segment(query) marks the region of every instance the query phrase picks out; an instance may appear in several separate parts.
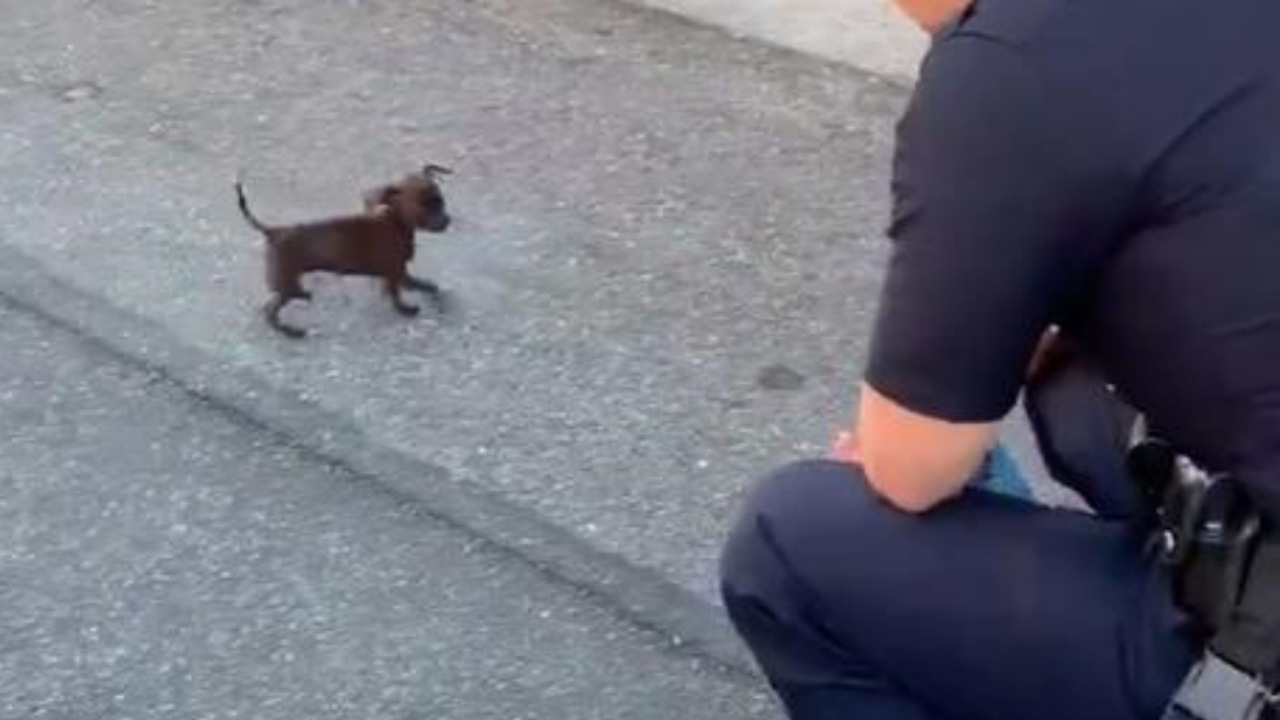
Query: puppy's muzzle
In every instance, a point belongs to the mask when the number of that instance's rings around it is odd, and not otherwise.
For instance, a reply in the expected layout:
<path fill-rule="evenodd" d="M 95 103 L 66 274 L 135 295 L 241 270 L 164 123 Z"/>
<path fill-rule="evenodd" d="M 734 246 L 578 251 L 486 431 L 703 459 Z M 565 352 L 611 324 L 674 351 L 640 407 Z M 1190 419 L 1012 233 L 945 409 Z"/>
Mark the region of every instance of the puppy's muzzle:
<path fill-rule="evenodd" d="M 424 224 L 424 228 L 431 232 L 440 233 L 446 231 L 451 224 L 451 217 L 446 213 L 431 216 Z"/>

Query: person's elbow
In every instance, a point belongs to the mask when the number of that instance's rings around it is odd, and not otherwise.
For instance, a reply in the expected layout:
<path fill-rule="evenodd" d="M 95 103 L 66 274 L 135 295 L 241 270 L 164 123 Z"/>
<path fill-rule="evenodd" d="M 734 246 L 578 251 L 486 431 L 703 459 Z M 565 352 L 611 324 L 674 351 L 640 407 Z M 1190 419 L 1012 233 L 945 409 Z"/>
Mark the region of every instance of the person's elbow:
<path fill-rule="evenodd" d="M 859 460 L 871 489 L 904 512 L 925 513 L 959 493 L 980 468 L 982 460 L 994 439 L 996 423 L 956 423 L 918 413 L 903 406 L 876 391 L 868 385 L 864 387 L 860 412 Z"/>
<path fill-rule="evenodd" d="M 900 511 L 912 514 L 925 514 L 960 492 L 964 485 L 963 479 L 966 475 L 966 469 L 958 466 L 951 468 L 930 467 L 922 464 L 920 455 L 891 448 L 868 448 L 862 457 L 862 468 L 868 484 L 876 494 Z"/>

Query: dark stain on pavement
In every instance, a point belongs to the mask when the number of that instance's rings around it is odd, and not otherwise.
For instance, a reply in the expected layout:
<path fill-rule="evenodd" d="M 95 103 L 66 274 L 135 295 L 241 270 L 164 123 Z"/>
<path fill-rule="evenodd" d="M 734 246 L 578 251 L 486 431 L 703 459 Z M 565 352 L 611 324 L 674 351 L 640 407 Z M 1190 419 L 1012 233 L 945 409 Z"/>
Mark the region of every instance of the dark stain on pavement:
<path fill-rule="evenodd" d="M 794 391 L 803 386 L 806 381 L 805 376 L 787 365 L 779 363 L 770 365 L 764 368 L 757 374 L 756 381 L 760 388 L 771 391 Z"/>

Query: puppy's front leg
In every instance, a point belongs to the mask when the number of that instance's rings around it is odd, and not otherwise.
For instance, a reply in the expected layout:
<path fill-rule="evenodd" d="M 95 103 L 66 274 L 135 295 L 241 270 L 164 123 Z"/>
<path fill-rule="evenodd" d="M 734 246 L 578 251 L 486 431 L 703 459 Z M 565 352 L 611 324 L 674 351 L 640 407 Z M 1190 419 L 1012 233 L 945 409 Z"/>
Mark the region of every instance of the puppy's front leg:
<path fill-rule="evenodd" d="M 441 289 L 432 281 L 420 278 L 406 272 L 404 279 L 405 286 L 431 296 L 436 297 L 441 295 Z"/>
<path fill-rule="evenodd" d="M 406 286 L 423 293 L 429 298 L 440 312 L 445 312 L 450 308 L 446 302 L 446 297 L 442 289 L 432 281 L 416 277 L 406 272 L 405 279 Z"/>
<path fill-rule="evenodd" d="M 420 311 L 418 307 L 405 303 L 400 296 L 400 292 L 404 283 L 403 278 L 393 277 L 389 277 L 384 280 L 384 288 L 385 292 L 391 301 L 393 306 L 398 313 L 407 317 L 412 317 L 418 315 Z"/>

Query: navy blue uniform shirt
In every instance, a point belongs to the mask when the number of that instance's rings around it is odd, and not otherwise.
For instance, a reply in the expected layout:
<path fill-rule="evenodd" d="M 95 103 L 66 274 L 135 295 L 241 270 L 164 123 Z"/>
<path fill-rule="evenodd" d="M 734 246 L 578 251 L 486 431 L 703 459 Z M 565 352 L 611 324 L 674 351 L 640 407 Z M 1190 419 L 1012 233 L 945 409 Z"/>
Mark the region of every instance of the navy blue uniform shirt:
<path fill-rule="evenodd" d="M 1280 520 L 1280 44 L 1280 0 L 980 0 L 968 15 L 939 36 L 923 64 L 913 99 L 900 122 L 893 183 L 892 253 L 865 378 L 874 387 L 912 409 L 956 421 L 994 421 L 1014 407 L 1036 340 L 1048 324 L 1058 323 L 1095 353 L 1120 391 L 1183 449 L 1211 468 L 1234 471 Z"/>

